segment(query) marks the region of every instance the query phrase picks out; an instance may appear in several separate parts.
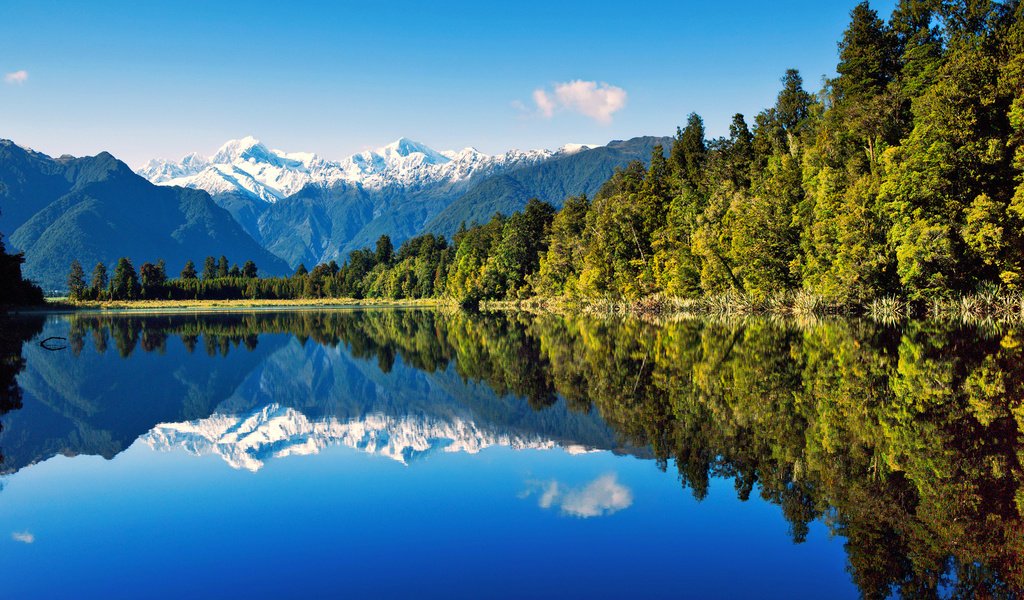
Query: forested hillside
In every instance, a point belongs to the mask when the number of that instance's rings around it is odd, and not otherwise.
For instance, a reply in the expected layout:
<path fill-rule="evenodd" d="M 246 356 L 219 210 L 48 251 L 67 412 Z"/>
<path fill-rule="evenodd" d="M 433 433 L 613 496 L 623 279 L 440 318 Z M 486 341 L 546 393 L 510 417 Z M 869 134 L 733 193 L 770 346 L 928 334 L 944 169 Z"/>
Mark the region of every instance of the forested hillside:
<path fill-rule="evenodd" d="M 72 260 L 90 266 L 100 261 L 112 263 L 121 255 L 137 260 L 153 254 L 177 264 L 190 260 L 201 260 L 207 254 L 226 252 L 258 260 L 265 271 L 278 274 L 289 271 L 285 263 L 259 246 L 225 210 L 215 205 L 204 191 L 155 186 L 132 172 L 127 165 L 105 152 L 93 157 L 61 157 L 56 159 L 18 146 L 6 140 L 0 141 L 0 231 L 7 234 L 8 247 L 24 253 L 24 275 L 49 290 L 62 289 Z"/>
<path fill-rule="evenodd" d="M 536 198 L 549 202 L 559 208 L 567 197 L 582 194 L 593 196 L 616 169 L 637 160 L 647 161 L 655 146 L 661 144 L 663 149 L 672 139 L 647 136 L 623 141 L 617 140 L 603 146 L 552 158 L 539 164 L 520 168 L 505 174 L 490 177 L 482 180 L 453 202 L 425 226 L 424 230 L 451 238 L 461 225 L 485 223 L 496 213 L 510 214 L 522 210 L 529 199 Z"/>
<path fill-rule="evenodd" d="M 490 298 L 531 295 L 635 298 L 657 293 L 686 297 L 736 292 L 759 298 L 799 288 L 839 301 L 859 302 L 885 295 L 919 299 L 998 286 L 1006 290 L 1021 290 L 1024 264 L 1024 192 L 1021 176 L 1024 165 L 1024 9 L 1016 2 L 944 2 L 903 0 L 886 22 L 865 2 L 856 6 L 839 46 L 838 76 L 816 93 L 808 92 L 798 71 L 786 71 L 776 103 L 750 119 L 735 114 L 728 137 L 706 140 L 702 119 L 694 113 L 677 133 L 666 159 L 656 147 L 649 169 L 635 163 L 617 173 L 593 199 L 571 198 L 559 213 L 537 207 L 456 235 L 447 272 L 440 264 L 433 283 L 450 295 Z M 413 267 L 414 262 L 401 267 L 400 280 L 431 269 Z"/>
<path fill-rule="evenodd" d="M 865 1 L 852 8 L 850 23 L 838 45 L 837 76 L 813 94 L 795 69 L 785 72 L 775 104 L 751 118 L 735 114 L 728 136 L 707 140 L 701 116 L 691 113 L 668 146 L 654 145 L 648 166 L 636 160 L 618 171 L 593 195 L 566 198 L 561 209 L 535 199 L 510 217 L 499 213 L 481 225 L 460 228 L 450 240 L 432 233 L 409 239 L 396 252 L 388 236 L 381 236 L 375 248 L 353 251 L 342 266 L 332 261 L 307 272 L 305 266 L 289 281 L 261 287 L 250 281 L 218 287 L 216 293 L 254 296 L 269 288 L 289 296 L 414 297 L 444 296 L 470 305 L 485 299 L 544 297 L 635 299 L 657 294 L 684 299 L 729 295 L 762 300 L 802 290 L 833 303 L 856 305 L 887 296 L 916 301 L 998 289 L 1018 295 L 1024 286 L 1024 16 L 1019 2 L 902 0 L 885 21 Z M 509 199 L 508 187 L 491 200 Z"/>

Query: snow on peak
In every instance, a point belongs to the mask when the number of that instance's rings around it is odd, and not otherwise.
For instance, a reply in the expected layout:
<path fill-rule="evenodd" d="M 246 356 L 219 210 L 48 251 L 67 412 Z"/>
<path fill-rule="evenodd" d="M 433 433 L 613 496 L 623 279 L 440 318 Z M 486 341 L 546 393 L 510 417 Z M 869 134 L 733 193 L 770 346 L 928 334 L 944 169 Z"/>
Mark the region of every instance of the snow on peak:
<path fill-rule="evenodd" d="M 179 448 L 196 455 L 219 455 L 233 468 L 255 472 L 262 468 L 266 460 L 285 456 L 314 454 L 331 445 L 342 445 L 372 454 L 379 454 L 407 465 L 410 460 L 432 451 L 476 453 L 490 446 L 505 446 L 517 449 L 550 449 L 558 446 L 555 442 L 535 436 L 526 436 L 485 430 L 473 422 L 457 417 L 441 419 L 424 415 L 391 416 L 379 413 L 369 414 L 359 419 L 343 422 L 334 417 L 322 420 L 312 420 L 297 410 L 274 403 L 248 413 L 236 415 L 216 414 L 204 419 L 179 423 L 167 423 L 158 425 L 140 439 L 155 450 L 166 451 Z M 566 448 L 573 453 L 590 451 L 583 446 L 573 445 Z"/>
<path fill-rule="evenodd" d="M 230 140 L 221 146 L 219 150 L 211 157 L 209 162 L 216 164 L 226 164 L 241 161 L 268 162 L 273 163 L 277 157 L 256 138 L 251 135 L 237 140 Z"/>
<path fill-rule="evenodd" d="M 420 189 L 429 186 L 464 182 L 477 175 L 488 175 L 538 163 L 556 154 L 575 152 L 591 146 L 576 144 L 564 146 L 556 152 L 545 150 L 511 150 L 499 155 L 486 155 L 471 147 L 458 151 L 437 151 L 423 144 L 404 137 L 375 150 L 360 152 L 339 161 L 330 161 L 308 152 L 291 153 L 269 148 L 252 135 L 226 142 L 210 158 L 193 153 L 178 161 L 158 159 L 149 161 L 137 173 L 156 184 L 173 185 L 202 189 L 214 195 L 240 193 L 270 202 L 292 195 L 308 184 L 330 186 L 341 182 L 373 190 L 395 187 Z"/>
<path fill-rule="evenodd" d="M 422 154 L 430 164 L 447 163 L 449 159 L 441 153 L 432 149 L 427 146 L 404 137 L 402 137 L 378 150 L 377 153 L 387 158 L 407 157 L 417 154 Z"/>
<path fill-rule="evenodd" d="M 588 150 L 599 146 L 595 144 L 586 144 L 570 143 L 562 146 L 557 152 L 559 154 L 574 154 L 584 150 Z"/>

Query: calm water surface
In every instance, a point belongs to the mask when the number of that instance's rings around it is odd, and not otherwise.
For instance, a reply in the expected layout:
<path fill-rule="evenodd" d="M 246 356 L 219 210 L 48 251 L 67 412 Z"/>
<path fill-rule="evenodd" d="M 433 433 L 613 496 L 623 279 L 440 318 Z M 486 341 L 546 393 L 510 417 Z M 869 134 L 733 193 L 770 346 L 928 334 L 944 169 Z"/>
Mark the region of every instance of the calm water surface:
<path fill-rule="evenodd" d="M 85 314 L 0 320 L 0 553 L 4 598 L 312 596 L 449 597 L 970 597 L 1014 597 L 1024 586 L 1024 338 L 1020 329 L 913 323 L 894 328 L 865 323 L 681 322 L 656 325 L 633 320 L 389 310 L 138 316 Z"/>

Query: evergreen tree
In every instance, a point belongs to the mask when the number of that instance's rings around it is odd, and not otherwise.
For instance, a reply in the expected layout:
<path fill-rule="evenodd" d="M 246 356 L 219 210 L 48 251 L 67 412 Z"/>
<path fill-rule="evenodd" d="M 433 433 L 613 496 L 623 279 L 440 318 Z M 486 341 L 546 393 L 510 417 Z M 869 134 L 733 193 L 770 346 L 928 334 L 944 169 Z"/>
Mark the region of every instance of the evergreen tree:
<path fill-rule="evenodd" d="M 209 281 L 217 277 L 217 260 L 213 256 L 209 256 L 205 259 L 202 277 L 203 281 Z"/>
<path fill-rule="evenodd" d="M 690 186 L 696 188 L 701 184 L 701 175 L 706 154 L 705 133 L 704 123 L 701 117 L 695 113 L 691 113 L 688 117 L 685 129 L 678 129 L 671 151 L 672 167 L 681 181 Z"/>
<path fill-rule="evenodd" d="M 376 242 L 375 259 L 378 264 L 389 265 L 393 258 L 393 245 L 389 235 L 381 235 Z"/>
<path fill-rule="evenodd" d="M 70 299 L 77 300 L 83 299 L 86 289 L 86 284 L 83 269 L 79 261 L 76 259 L 71 262 L 69 274 L 67 280 Z"/>
<path fill-rule="evenodd" d="M 91 280 L 91 292 L 93 297 L 98 298 L 106 289 L 108 285 L 108 276 L 106 267 L 102 262 L 98 262 L 93 269 Z"/>
<path fill-rule="evenodd" d="M 193 280 L 197 279 L 197 274 L 194 262 L 192 260 L 188 260 L 185 264 L 180 274 L 180 278 L 183 280 Z M 204 275 L 204 279 L 206 278 Z"/>
<path fill-rule="evenodd" d="M 252 260 L 247 260 L 244 264 L 242 268 L 242 276 L 246 278 L 258 278 L 258 273 L 257 267 Z"/>
<path fill-rule="evenodd" d="M 133 265 L 127 257 L 122 257 L 118 261 L 112 278 L 110 282 L 111 299 L 120 300 L 128 300 L 138 298 L 140 285 L 137 273 Z"/>
<path fill-rule="evenodd" d="M 728 165 L 728 172 L 729 178 L 736 188 L 748 188 L 751 181 L 750 171 L 754 153 L 753 142 L 753 137 L 742 114 L 737 113 L 733 116 L 730 128 L 729 143 L 727 147 L 729 156 Z"/>
<path fill-rule="evenodd" d="M 893 39 L 886 29 L 883 22 L 865 0 L 855 6 L 851 13 L 851 22 L 839 43 L 839 63 L 836 69 L 839 75 L 833 83 L 833 92 L 838 103 L 850 103 L 867 100 L 882 93 L 892 79 L 895 66 Z"/>
<path fill-rule="evenodd" d="M 41 304 L 45 301 L 42 290 L 32 282 L 25 280 L 22 274 L 22 265 L 24 261 L 23 253 L 7 254 L 2 235 L 0 233 L 0 306 L 15 305 L 28 305 Z"/>
<path fill-rule="evenodd" d="M 803 81 L 797 69 L 788 69 L 782 79 L 783 89 L 778 96 L 775 108 L 775 114 L 779 123 L 786 133 L 792 135 L 797 131 L 798 127 L 808 116 L 812 98 L 803 88 Z"/>
<path fill-rule="evenodd" d="M 142 264 L 139 270 L 139 275 L 141 286 L 148 294 L 154 287 L 165 284 L 166 279 L 166 275 L 160 267 L 161 266 L 147 262 Z"/>
<path fill-rule="evenodd" d="M 228 259 L 222 255 L 218 262 L 216 274 L 217 278 L 223 278 L 228 277 L 229 273 L 229 266 Z"/>

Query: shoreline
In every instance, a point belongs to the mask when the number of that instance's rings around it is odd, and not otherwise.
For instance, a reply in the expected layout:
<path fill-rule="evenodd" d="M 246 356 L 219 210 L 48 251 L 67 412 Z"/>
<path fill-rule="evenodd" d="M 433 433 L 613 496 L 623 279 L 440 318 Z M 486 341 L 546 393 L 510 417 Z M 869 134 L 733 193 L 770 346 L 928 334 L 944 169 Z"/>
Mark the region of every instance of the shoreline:
<path fill-rule="evenodd" d="M 987 292 L 912 302 L 889 297 L 880 298 L 868 303 L 838 303 L 810 293 L 797 291 L 762 299 L 733 294 L 692 299 L 654 295 L 632 300 L 600 298 L 560 298 L 534 297 L 510 300 L 486 300 L 467 310 L 494 311 L 516 311 L 557 314 L 582 314 L 594 316 L 630 316 L 647 319 L 768 317 L 799 320 L 828 318 L 867 319 L 883 323 L 894 323 L 915 320 L 960 321 L 966 323 L 1024 323 L 1024 295 Z M 455 300 L 440 298 L 405 299 L 364 298 L 175 300 L 68 301 L 64 298 L 49 298 L 43 306 L 6 307 L 8 314 L 64 314 L 80 312 L 169 313 L 282 311 L 316 309 L 462 308 Z"/>
<path fill-rule="evenodd" d="M 416 299 L 396 300 L 374 299 L 333 298 L 328 299 L 275 300 L 261 299 L 201 300 L 164 300 L 88 301 L 76 302 L 48 299 L 46 304 L 39 306 L 13 307 L 8 310 L 8 314 L 64 314 L 80 312 L 141 313 L 175 313 L 279 311 L 314 309 L 408 308 L 440 308 L 451 306 L 450 302 L 439 299 Z"/>
<path fill-rule="evenodd" d="M 966 324 L 1002 323 L 1017 324 L 1024 322 L 1024 295 L 996 291 L 914 301 L 904 300 L 893 297 L 882 297 L 866 303 L 848 303 L 836 302 L 808 292 L 796 291 L 759 299 L 737 294 L 703 297 L 694 299 L 654 295 L 631 300 L 535 297 L 513 300 L 490 300 L 479 303 L 480 310 L 514 310 L 560 314 L 581 314 L 610 316 L 630 316 L 645 319 L 702 318 L 733 318 L 766 317 L 799 320 L 834 318 L 845 319 L 866 319 L 885 324 L 913 321 L 959 321 Z"/>

